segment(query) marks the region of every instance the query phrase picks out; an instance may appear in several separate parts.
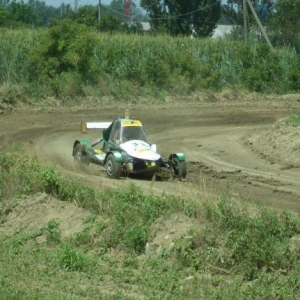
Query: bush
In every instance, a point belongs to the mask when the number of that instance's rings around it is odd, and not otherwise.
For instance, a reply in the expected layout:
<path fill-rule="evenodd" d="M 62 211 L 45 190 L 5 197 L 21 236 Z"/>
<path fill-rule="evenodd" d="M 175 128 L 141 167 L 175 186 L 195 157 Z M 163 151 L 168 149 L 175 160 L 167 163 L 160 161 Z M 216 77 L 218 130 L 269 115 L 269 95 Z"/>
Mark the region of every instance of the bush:
<path fill-rule="evenodd" d="M 94 82 L 97 78 L 97 71 L 93 63 L 93 56 L 96 43 L 95 35 L 91 32 L 87 26 L 68 20 L 64 20 L 54 22 L 49 29 L 46 35 L 44 35 L 36 50 L 32 55 L 31 58 L 33 78 L 45 83 L 49 78 L 52 79 L 65 73 L 77 73 L 80 75 L 83 82 L 89 81 Z"/>

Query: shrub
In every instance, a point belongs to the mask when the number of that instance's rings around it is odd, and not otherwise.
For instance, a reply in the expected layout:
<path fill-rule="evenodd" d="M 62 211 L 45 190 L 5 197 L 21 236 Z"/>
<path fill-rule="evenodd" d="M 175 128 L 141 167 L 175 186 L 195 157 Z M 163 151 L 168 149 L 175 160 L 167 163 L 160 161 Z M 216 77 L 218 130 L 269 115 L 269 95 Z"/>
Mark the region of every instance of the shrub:
<path fill-rule="evenodd" d="M 266 88 L 267 80 L 267 75 L 265 71 L 252 67 L 250 68 L 245 70 L 244 76 L 245 86 L 248 90 L 257 92 L 261 92 Z"/>
<path fill-rule="evenodd" d="M 300 82 L 300 54 L 297 54 L 296 58 L 293 65 L 291 66 L 290 67 L 286 74 L 287 78 L 287 89 L 293 91 L 297 91 L 299 90 Z"/>
<path fill-rule="evenodd" d="M 33 76 L 42 82 L 47 81 L 48 78 L 52 79 L 64 73 L 79 73 L 83 82 L 88 80 L 94 82 L 97 77 L 97 70 L 96 70 L 92 59 L 96 42 L 94 34 L 90 32 L 87 26 L 70 21 L 71 20 L 54 21 L 46 35 L 42 36 L 41 40 L 35 52 L 31 57 Z"/>

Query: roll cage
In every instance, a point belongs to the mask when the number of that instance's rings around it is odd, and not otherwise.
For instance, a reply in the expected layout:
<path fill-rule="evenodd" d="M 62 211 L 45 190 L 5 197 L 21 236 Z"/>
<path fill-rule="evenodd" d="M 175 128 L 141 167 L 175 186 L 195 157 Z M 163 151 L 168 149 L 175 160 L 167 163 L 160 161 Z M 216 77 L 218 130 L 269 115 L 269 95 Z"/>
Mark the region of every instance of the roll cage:
<path fill-rule="evenodd" d="M 103 136 L 104 140 L 108 142 L 108 143 L 119 144 L 124 143 L 131 140 L 141 140 L 149 144 L 147 137 L 141 122 L 137 120 L 125 119 L 118 118 L 105 130 L 104 131 Z"/>

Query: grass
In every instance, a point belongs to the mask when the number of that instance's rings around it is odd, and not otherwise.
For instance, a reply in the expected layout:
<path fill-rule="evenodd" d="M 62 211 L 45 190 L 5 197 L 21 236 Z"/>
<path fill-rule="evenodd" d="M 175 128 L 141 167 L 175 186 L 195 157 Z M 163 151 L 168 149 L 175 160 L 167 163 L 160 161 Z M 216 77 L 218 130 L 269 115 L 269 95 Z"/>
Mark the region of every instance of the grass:
<path fill-rule="evenodd" d="M 66 237 L 60 226 L 63 219 L 54 218 L 29 230 L 22 222 L 12 232 L 0 235 L 0 294 L 2 299 L 154 299 L 298 299 L 300 295 L 300 253 L 298 244 L 300 232 L 300 219 L 284 211 L 275 212 L 263 207 L 234 202 L 225 194 L 216 201 L 198 201 L 196 194 L 194 200 L 164 195 L 164 198 L 151 195 L 144 195 L 140 189 L 133 185 L 126 190 L 106 191 L 95 190 L 62 176 L 53 168 L 45 168 L 34 158 L 15 148 L 1 152 L 0 161 L 1 175 L 0 222 L 3 226 L 14 211 L 18 211 L 24 201 L 34 197 L 39 192 L 54 196 L 70 206 L 76 203 L 90 214 L 82 219 L 81 230 Z M 162 221 L 172 223 L 171 215 L 184 216 L 194 224 L 165 247 L 158 247 L 150 243 L 155 233 L 151 228 L 155 224 L 160 225 Z"/>
<path fill-rule="evenodd" d="M 294 114 L 290 116 L 289 117 L 286 122 L 290 125 L 296 127 L 300 126 L 300 114 Z"/>

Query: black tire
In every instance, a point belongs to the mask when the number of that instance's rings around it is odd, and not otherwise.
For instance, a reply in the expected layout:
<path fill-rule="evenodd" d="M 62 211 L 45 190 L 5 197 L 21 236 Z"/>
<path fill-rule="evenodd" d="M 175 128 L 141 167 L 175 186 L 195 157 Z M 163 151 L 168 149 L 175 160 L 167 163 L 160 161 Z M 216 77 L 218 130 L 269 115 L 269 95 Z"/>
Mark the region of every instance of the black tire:
<path fill-rule="evenodd" d="M 117 162 L 113 154 L 109 154 L 109 155 L 107 158 L 105 166 L 106 166 L 106 171 L 109 178 L 114 179 L 118 179 L 121 175 L 121 171 L 122 167 L 121 163 Z"/>
<path fill-rule="evenodd" d="M 184 161 L 180 161 L 175 155 L 172 160 L 172 166 L 173 174 L 174 178 L 181 179 L 185 179 L 186 177 L 187 171 L 186 162 Z"/>
<path fill-rule="evenodd" d="M 74 150 L 74 161 L 75 169 L 85 166 L 88 166 L 89 164 L 86 160 L 84 156 L 82 154 L 81 144 L 78 143 L 75 147 Z"/>

